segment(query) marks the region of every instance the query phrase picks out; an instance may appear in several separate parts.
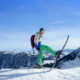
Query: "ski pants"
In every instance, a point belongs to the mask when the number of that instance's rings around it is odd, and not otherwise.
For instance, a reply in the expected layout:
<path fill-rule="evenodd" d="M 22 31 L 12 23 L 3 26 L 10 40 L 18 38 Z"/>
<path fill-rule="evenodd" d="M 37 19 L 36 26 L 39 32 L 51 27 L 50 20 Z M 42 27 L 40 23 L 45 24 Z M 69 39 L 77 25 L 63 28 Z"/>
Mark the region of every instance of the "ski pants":
<path fill-rule="evenodd" d="M 56 53 L 56 52 L 52 50 L 49 46 L 45 45 L 41 45 L 40 47 L 40 51 L 38 51 L 39 53 L 39 55 L 37 59 L 36 63 L 39 64 L 42 62 L 43 55 L 43 51 L 45 51 L 45 50 L 52 54 L 54 57 Z"/>

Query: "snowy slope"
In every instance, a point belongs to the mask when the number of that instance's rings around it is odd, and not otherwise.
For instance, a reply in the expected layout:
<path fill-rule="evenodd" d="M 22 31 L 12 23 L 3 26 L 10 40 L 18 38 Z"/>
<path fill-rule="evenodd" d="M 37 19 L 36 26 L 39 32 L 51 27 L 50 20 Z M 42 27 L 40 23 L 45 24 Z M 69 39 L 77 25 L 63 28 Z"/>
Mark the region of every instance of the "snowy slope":
<path fill-rule="evenodd" d="M 80 80 L 80 67 L 76 68 L 64 69 L 54 69 L 50 72 L 45 73 L 42 71 L 46 70 L 45 71 L 48 69 L 6 69 L 0 70 L 0 80 Z"/>
<path fill-rule="evenodd" d="M 1 69 L 0 72 L 0 80 L 80 80 L 80 48 L 79 48 L 72 53 L 74 53 L 78 54 L 74 60 L 69 60 L 63 63 L 63 66 L 62 64 L 61 69 L 54 69 L 50 72 L 46 72 L 48 73 L 45 72 L 51 68 L 39 69 L 32 69 L 24 68 L 20 69 L 22 68 L 18 69 Z"/>

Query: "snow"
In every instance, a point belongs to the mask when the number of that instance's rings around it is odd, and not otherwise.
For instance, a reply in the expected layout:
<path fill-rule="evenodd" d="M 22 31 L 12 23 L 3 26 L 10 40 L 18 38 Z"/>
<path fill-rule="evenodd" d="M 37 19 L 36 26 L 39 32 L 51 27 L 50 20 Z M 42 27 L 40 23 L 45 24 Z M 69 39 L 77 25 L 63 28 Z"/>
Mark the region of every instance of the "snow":
<path fill-rule="evenodd" d="M 51 72 L 47 72 L 50 68 L 36 69 L 34 68 L 33 70 L 32 68 L 28 69 L 27 67 L 25 68 L 12 69 L 6 68 L 8 69 L 2 69 L 4 68 L 0 69 L 0 80 L 80 80 L 80 48 L 79 48 L 74 52 L 79 53 L 75 59 L 75 60 L 70 61 L 72 60 L 70 60 L 66 62 L 64 62 L 61 68 L 62 69 L 52 69 L 52 71 Z M 47 61 L 50 62 L 48 60 L 44 62 L 47 63 Z"/>
<path fill-rule="evenodd" d="M 44 71 L 49 70 L 47 69 L 4 69 L 0 70 L 0 80 L 80 80 L 80 67 L 76 68 L 68 69 L 54 69 L 50 72 L 45 73 Z"/>
<path fill-rule="evenodd" d="M 70 61 L 63 63 L 62 67 L 60 68 L 64 69 L 71 68 L 80 67 L 80 59 L 76 58 L 78 59 L 73 60 L 75 61 Z"/>
<path fill-rule="evenodd" d="M 0 80 L 80 80 L 80 62 L 79 64 L 80 60 L 79 58 L 77 58 L 73 61 L 69 61 L 63 64 L 64 66 L 60 69 L 52 69 L 52 71 L 50 72 L 45 72 L 51 68 L 36 69 L 20 68 L 22 69 L 1 69 L 0 72 Z"/>

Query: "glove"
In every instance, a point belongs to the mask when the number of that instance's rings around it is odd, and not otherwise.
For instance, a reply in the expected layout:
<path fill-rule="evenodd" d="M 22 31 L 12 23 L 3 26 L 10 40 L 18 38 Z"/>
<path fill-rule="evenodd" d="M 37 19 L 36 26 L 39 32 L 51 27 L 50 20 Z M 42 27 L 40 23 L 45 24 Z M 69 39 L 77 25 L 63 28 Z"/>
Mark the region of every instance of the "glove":
<path fill-rule="evenodd" d="M 40 41 L 38 44 L 39 48 L 41 44 L 41 43 Z"/>
<path fill-rule="evenodd" d="M 34 43 L 35 48 L 37 49 L 38 47 L 38 45 Z"/>
<path fill-rule="evenodd" d="M 38 44 L 33 43 L 35 44 L 34 45 L 36 49 L 40 47 L 41 43 L 40 41 Z"/>
<path fill-rule="evenodd" d="M 61 53 L 61 51 L 57 51 L 56 54 L 56 55 L 60 55 Z"/>
<path fill-rule="evenodd" d="M 40 51 L 40 47 L 38 47 L 37 50 Z"/>

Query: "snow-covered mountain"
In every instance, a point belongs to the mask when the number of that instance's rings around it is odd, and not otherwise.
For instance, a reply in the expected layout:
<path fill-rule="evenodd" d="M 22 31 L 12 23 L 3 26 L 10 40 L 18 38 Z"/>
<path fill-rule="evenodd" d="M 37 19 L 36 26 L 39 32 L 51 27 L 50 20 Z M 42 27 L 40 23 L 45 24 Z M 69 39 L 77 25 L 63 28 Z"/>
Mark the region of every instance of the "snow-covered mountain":
<path fill-rule="evenodd" d="M 60 57 L 61 58 L 69 54 L 75 50 L 73 49 L 65 49 L 62 53 Z"/>
<path fill-rule="evenodd" d="M 62 65 L 66 63 L 65 62 L 73 61 L 77 59 L 79 59 L 80 61 L 80 48 L 79 48 L 75 50 L 69 54 L 58 60 L 56 66 L 55 67 L 60 68 L 65 65 Z M 49 63 L 51 64 L 46 64 L 43 66 L 48 67 L 53 67 L 51 66 L 55 63 Z M 77 63 L 78 65 L 78 62 Z"/>
<path fill-rule="evenodd" d="M 10 50 L 12 51 L 1 51 L 0 54 L 0 68 L 15 68 L 28 67 L 33 67 L 35 63 L 36 59 L 38 55 L 31 55 L 31 53 L 29 52 L 22 52 L 16 51 Z M 57 65 L 58 65 L 59 68 L 60 64 L 60 63 L 66 59 L 66 61 L 72 59 L 71 57 L 70 56 L 73 56 L 73 53 L 75 53 L 74 57 L 76 57 L 75 54 L 76 56 L 79 50 L 79 47 L 78 49 L 74 51 L 70 54 L 69 52 L 68 55 L 62 58 L 59 60 Z M 46 54 L 45 54 L 43 59 L 44 61 L 43 65 L 45 62 L 47 63 L 52 62 L 53 62 L 53 55 L 52 57 L 49 53 L 48 56 L 46 51 Z M 70 53 L 70 50 L 66 50 L 66 51 L 63 52 L 64 55 L 66 52 L 67 51 L 68 52 L 69 51 Z M 68 56 L 71 58 L 69 59 L 67 59 L 67 56 Z M 72 51 L 72 50 L 71 49 L 71 51 Z"/>
<path fill-rule="evenodd" d="M 72 62 L 72 64 L 77 63 L 75 64 L 77 67 L 78 63 L 80 67 L 79 60 L 80 62 L 80 48 L 79 48 L 75 50 L 66 56 L 59 60 L 57 64 L 60 65 L 57 67 L 61 67 L 65 66 L 66 63 Z M 56 66 L 57 66 L 57 65 L 56 64 Z M 68 64 L 68 66 L 69 66 L 69 65 Z"/>
<path fill-rule="evenodd" d="M 62 52 L 65 52 L 70 53 L 74 51 L 74 49 L 66 49 Z"/>

